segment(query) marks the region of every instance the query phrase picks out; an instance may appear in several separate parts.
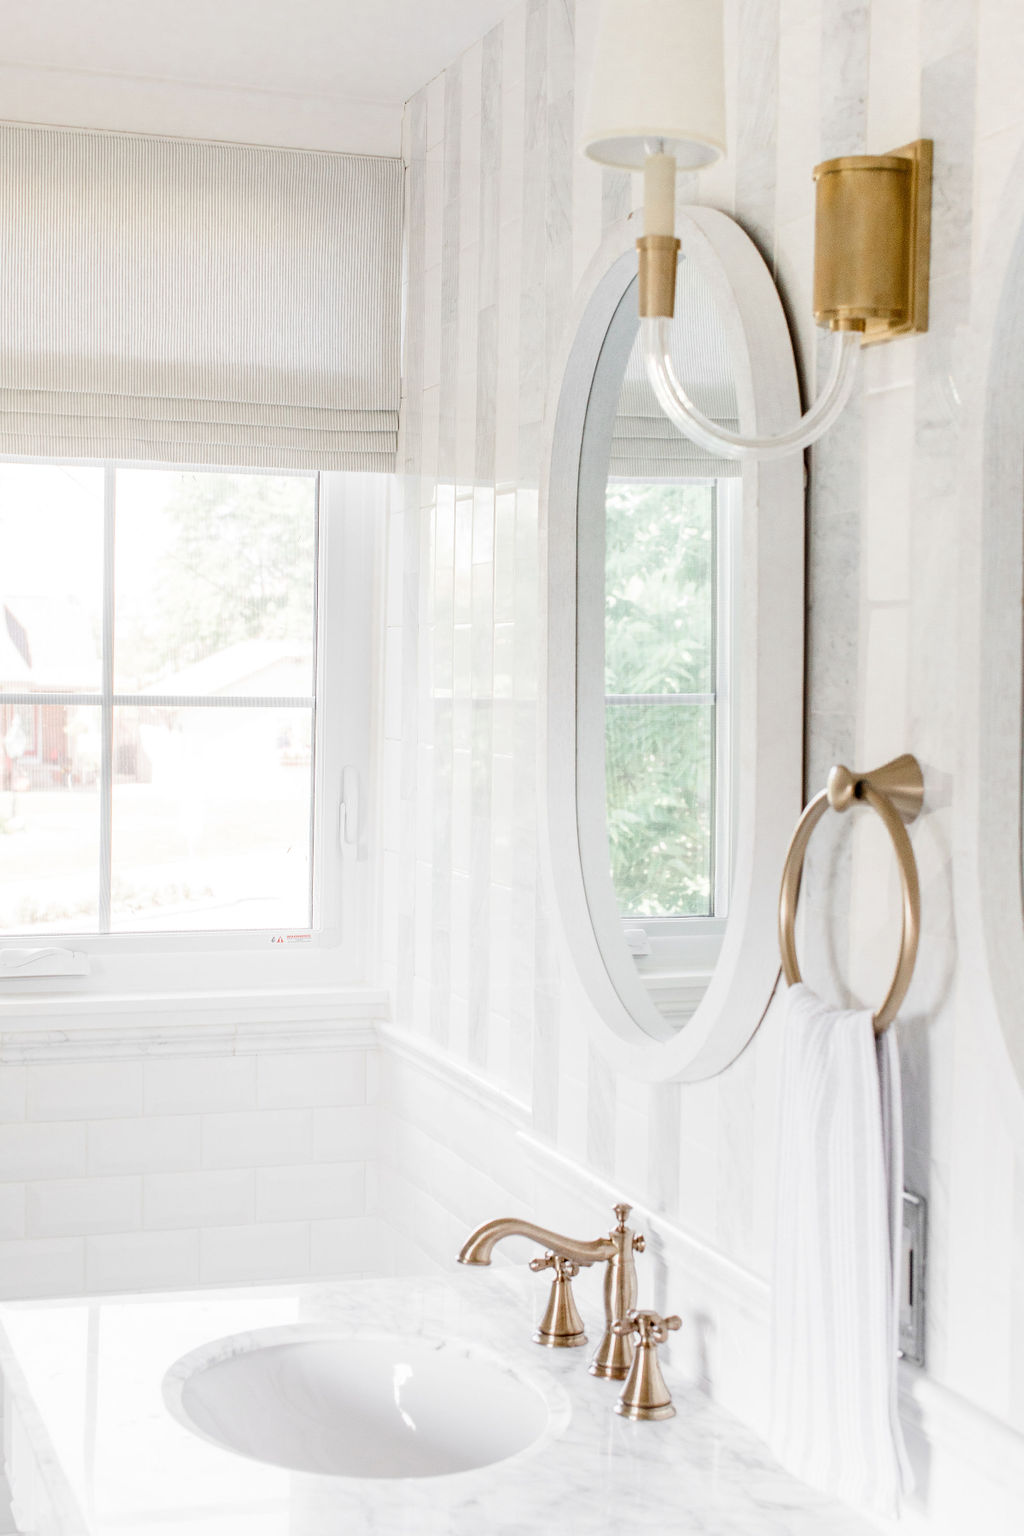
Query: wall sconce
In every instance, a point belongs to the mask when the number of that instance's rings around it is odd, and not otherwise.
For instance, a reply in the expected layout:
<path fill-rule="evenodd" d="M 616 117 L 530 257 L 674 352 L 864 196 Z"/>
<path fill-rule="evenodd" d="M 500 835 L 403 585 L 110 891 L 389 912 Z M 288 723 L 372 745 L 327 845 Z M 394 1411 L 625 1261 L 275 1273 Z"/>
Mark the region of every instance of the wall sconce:
<path fill-rule="evenodd" d="M 816 166 L 814 317 L 837 336 L 830 369 L 820 397 L 792 430 L 773 438 L 748 438 L 725 430 L 697 410 L 675 373 L 669 349 L 669 323 L 673 314 L 679 241 L 674 237 L 676 169 L 699 169 L 725 154 L 722 0 L 605 0 L 582 145 L 587 156 L 607 166 L 644 172 L 644 231 L 639 241 L 639 305 L 649 379 L 663 410 L 682 433 L 713 453 L 739 459 L 776 459 L 814 443 L 835 422 L 850 396 L 861 346 L 927 330 L 932 142 L 924 139 L 882 156 L 845 156 Z"/>

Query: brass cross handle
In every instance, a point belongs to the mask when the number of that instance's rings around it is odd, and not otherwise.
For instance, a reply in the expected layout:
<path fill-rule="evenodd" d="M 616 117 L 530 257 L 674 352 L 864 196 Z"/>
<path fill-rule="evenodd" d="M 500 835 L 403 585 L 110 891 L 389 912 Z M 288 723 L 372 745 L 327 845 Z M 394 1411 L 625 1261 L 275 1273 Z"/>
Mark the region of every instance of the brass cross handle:
<path fill-rule="evenodd" d="M 529 1268 L 537 1274 L 548 1269 L 554 1270 L 554 1279 L 546 1312 L 533 1338 L 535 1342 L 549 1348 L 579 1347 L 587 1342 L 583 1322 L 575 1303 L 571 1283 L 580 1270 L 579 1263 L 550 1250 L 544 1256 L 531 1259 Z"/>
<path fill-rule="evenodd" d="M 546 1252 L 543 1257 L 538 1257 L 529 1261 L 529 1267 L 533 1272 L 538 1273 L 550 1268 L 556 1270 L 558 1276 L 570 1281 L 578 1275 L 580 1267 L 576 1262 L 553 1252 Z"/>
<path fill-rule="evenodd" d="M 675 1314 L 665 1318 L 652 1310 L 634 1309 L 613 1324 L 613 1331 L 621 1337 L 637 1333 L 638 1343 L 628 1378 L 614 1411 L 630 1420 L 662 1420 L 674 1415 L 675 1411 L 659 1365 L 656 1346 L 667 1341 L 669 1333 L 681 1328 L 681 1318 Z"/>
<path fill-rule="evenodd" d="M 639 1334 L 641 1344 L 661 1344 L 667 1340 L 669 1332 L 681 1329 L 682 1321 L 678 1315 L 671 1315 L 666 1318 L 651 1310 L 633 1309 L 625 1317 L 613 1323 L 613 1332 L 621 1336 L 626 1336 L 635 1332 Z"/>

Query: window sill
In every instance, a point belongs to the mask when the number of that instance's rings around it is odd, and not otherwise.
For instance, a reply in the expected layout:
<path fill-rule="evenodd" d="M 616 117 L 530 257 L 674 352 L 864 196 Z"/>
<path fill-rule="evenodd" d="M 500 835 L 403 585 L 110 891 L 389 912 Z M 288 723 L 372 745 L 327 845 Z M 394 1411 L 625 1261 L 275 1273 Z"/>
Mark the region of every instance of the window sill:
<path fill-rule="evenodd" d="M 369 1048 L 377 1044 L 377 1022 L 390 1018 L 390 995 L 382 989 L 365 987 L 98 994 L 81 996 L 47 993 L 0 998 L 0 1061 L 95 1060 L 147 1056 L 249 1054 L 261 1051 Z"/>

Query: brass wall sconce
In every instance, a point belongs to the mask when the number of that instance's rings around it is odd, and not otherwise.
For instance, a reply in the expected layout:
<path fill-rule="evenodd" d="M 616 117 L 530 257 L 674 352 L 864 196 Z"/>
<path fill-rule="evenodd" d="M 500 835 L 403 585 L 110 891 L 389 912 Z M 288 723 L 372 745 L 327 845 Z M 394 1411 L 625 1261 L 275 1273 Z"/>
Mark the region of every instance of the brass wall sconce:
<path fill-rule="evenodd" d="M 930 220 L 933 141 L 919 140 L 883 156 L 847 156 L 822 163 L 815 168 L 816 200 L 813 312 L 816 322 L 835 331 L 860 332 L 865 345 L 927 330 L 930 241 Z"/>
<path fill-rule="evenodd" d="M 882 156 L 845 156 L 815 167 L 816 217 L 813 313 L 817 322 L 836 333 L 831 369 L 817 401 L 791 430 L 770 438 L 746 437 L 723 428 L 700 412 L 675 373 L 669 346 L 679 246 L 674 233 L 676 168 L 700 169 L 724 153 L 724 84 L 721 0 L 606 0 L 582 147 L 598 163 L 644 172 L 644 232 L 639 241 L 639 305 L 648 376 L 664 412 L 679 430 L 713 454 L 744 460 L 779 458 L 810 445 L 836 421 L 851 394 L 860 347 L 927 330 L 932 162 L 932 141 L 922 139 Z"/>

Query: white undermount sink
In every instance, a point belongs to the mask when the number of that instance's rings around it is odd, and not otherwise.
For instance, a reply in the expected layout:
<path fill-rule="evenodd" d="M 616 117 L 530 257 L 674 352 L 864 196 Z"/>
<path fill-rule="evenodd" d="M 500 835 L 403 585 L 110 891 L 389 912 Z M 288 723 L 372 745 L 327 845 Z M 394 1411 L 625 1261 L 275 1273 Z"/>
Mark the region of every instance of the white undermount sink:
<path fill-rule="evenodd" d="M 164 1402 L 177 1420 L 194 1433 L 226 1449 L 257 1460 L 298 1471 L 356 1478 L 428 1477 L 473 1470 L 505 1459 L 538 1441 L 548 1426 L 549 1410 L 542 1394 L 499 1362 L 462 1343 L 393 1337 L 369 1338 L 332 1334 L 320 1326 L 297 1326 L 266 1329 L 216 1340 L 181 1358 L 168 1370 L 163 1383 Z"/>

